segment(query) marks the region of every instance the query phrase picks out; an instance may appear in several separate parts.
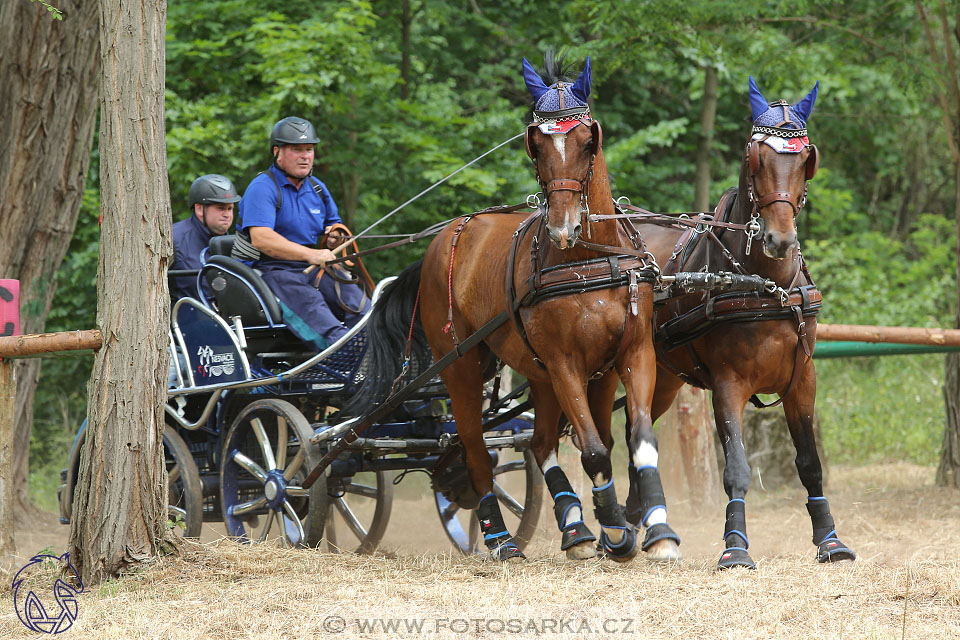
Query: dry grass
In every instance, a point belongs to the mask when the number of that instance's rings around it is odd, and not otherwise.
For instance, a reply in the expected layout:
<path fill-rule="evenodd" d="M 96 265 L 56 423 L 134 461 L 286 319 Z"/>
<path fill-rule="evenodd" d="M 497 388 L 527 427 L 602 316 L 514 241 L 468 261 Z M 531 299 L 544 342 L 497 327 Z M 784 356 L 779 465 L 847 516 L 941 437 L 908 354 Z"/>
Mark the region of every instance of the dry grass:
<path fill-rule="evenodd" d="M 625 566 L 602 560 L 573 564 L 554 551 L 560 537 L 548 527 L 526 563 L 503 565 L 481 558 L 467 558 L 440 551 L 415 554 L 401 551 L 416 538 L 440 537 L 438 526 L 424 533 L 418 503 L 395 502 L 394 509 L 410 520 L 392 523 L 394 542 L 386 541 L 390 552 L 373 557 L 241 547 L 227 541 L 189 545 L 181 558 L 163 558 L 149 569 L 96 587 L 80 597 L 80 619 L 64 636 L 96 640 L 106 638 L 247 639 L 354 637 L 508 638 L 535 637 L 752 638 L 935 638 L 960 636 L 960 502 L 956 493 L 932 487 L 932 470 L 906 465 L 834 470 L 831 500 L 843 539 L 862 554 L 858 562 L 825 567 L 815 564 L 802 495 L 754 493 L 748 507 L 752 552 L 759 570 L 714 572 L 722 526 L 722 506 L 701 514 L 679 508 L 674 523 L 684 540 L 685 559 L 676 565 L 656 566 L 640 558 Z M 0 638 L 37 637 L 22 627 L 9 606 L 0 617 Z M 397 631 L 363 630 L 363 624 L 380 625 L 399 620 Z"/>

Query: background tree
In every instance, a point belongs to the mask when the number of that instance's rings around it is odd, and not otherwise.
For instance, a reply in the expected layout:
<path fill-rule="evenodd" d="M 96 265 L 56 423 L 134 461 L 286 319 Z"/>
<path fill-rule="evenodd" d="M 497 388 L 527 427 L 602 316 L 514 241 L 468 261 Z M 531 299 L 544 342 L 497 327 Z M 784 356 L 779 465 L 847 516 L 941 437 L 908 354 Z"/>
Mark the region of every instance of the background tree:
<path fill-rule="evenodd" d="M 43 6 L 22 0 L 0 2 L 0 102 L 0 221 L 0 277 L 21 280 L 21 332 L 42 333 L 55 291 L 56 275 L 73 234 L 84 191 L 97 108 L 98 75 L 100 66 L 97 3 L 93 0 L 64 0 L 58 3 L 66 17 L 56 21 Z M 27 519 L 34 513 L 26 491 L 35 390 L 40 370 L 40 359 L 17 360 L 16 369 L 15 438 L 13 480 L 18 517 Z"/>
<path fill-rule="evenodd" d="M 77 480 L 70 540 L 72 560 L 86 583 L 97 582 L 157 556 L 161 551 L 175 547 L 174 539 L 167 527 L 167 483 L 162 444 L 167 377 L 166 347 L 169 316 L 166 270 L 172 250 L 164 133 L 165 2 L 127 3 L 120 0 L 100 0 L 102 68 L 100 166 L 103 224 L 98 276 L 97 323 L 103 335 L 103 345 L 96 355 L 89 391 L 88 426 Z"/>
<path fill-rule="evenodd" d="M 958 71 L 955 48 L 960 41 L 960 15 L 954 12 L 952 27 L 945 3 L 940 0 L 928 15 L 923 3 L 917 0 L 916 8 L 924 28 L 925 39 L 929 50 L 934 75 L 928 79 L 936 87 L 935 91 L 943 120 L 945 138 L 953 164 L 955 192 L 955 219 L 957 223 L 957 242 L 960 247 L 960 75 Z M 951 352 L 946 358 L 946 381 L 944 392 L 946 407 L 946 423 L 942 451 L 937 473 L 937 484 L 960 488 L 960 355 Z M 960 329 L 960 310 L 955 320 L 955 327 Z M 960 282 L 960 261 L 956 267 Z"/>

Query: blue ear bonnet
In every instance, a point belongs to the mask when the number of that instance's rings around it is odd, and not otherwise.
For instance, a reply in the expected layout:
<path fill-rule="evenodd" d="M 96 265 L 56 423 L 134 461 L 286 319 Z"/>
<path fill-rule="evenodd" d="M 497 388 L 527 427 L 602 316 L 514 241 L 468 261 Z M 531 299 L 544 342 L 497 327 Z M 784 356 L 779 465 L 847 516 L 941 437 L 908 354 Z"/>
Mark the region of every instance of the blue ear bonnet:
<path fill-rule="evenodd" d="M 774 106 L 768 108 L 762 115 L 754 118 L 753 125 L 760 126 L 776 127 L 780 124 L 780 128 L 801 129 L 806 127 L 806 122 L 794 108 L 788 106 L 787 110 L 789 122 L 781 124 L 784 120 L 784 114 L 782 106 Z"/>
<path fill-rule="evenodd" d="M 563 109 L 580 108 L 587 108 L 587 103 L 576 96 L 570 89 L 571 85 L 568 83 L 559 82 L 552 85 L 541 96 L 535 103 L 534 110 L 538 112 L 556 112 Z"/>
<path fill-rule="evenodd" d="M 761 93 L 752 76 L 749 77 L 749 93 L 754 126 L 771 127 L 776 127 L 784 129 L 802 129 L 806 128 L 806 122 L 812 113 L 819 89 L 819 80 L 805 98 L 794 105 L 782 100 L 771 103 Z M 786 106 L 786 115 L 783 111 Z"/>
<path fill-rule="evenodd" d="M 590 58 L 588 57 L 582 72 L 574 83 L 562 82 L 556 82 L 548 87 L 541 77 L 525 58 L 521 61 L 524 80 L 534 102 L 534 117 L 542 119 L 552 119 L 574 117 L 589 115 L 588 97 L 590 93 L 591 75 Z"/>

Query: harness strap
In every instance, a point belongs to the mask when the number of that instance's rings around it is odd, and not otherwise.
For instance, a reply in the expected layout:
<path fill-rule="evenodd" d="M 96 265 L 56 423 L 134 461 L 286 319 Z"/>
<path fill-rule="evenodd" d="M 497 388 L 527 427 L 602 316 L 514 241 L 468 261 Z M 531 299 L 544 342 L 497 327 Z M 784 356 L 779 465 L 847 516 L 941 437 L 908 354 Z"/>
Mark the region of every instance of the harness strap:
<path fill-rule="evenodd" d="M 525 219 L 513 234 L 513 238 L 508 256 L 506 272 L 506 292 L 510 319 L 515 330 L 521 338 L 533 357 L 533 361 L 543 370 L 545 367 L 529 340 L 519 313 L 521 303 L 517 295 L 515 284 L 516 259 L 520 244 L 534 222 L 539 217 L 539 212 L 534 212 Z M 533 271 L 538 271 L 535 265 Z"/>
<path fill-rule="evenodd" d="M 448 275 L 448 323 L 442 328 L 443 332 L 451 334 L 452 339 L 455 345 L 459 346 L 459 340 L 456 333 L 453 315 L 453 303 L 452 284 L 456 247 L 458 243 L 460 236 L 466 225 L 472 218 L 474 214 L 470 214 L 463 217 L 453 233 L 451 244 L 450 261 Z"/>

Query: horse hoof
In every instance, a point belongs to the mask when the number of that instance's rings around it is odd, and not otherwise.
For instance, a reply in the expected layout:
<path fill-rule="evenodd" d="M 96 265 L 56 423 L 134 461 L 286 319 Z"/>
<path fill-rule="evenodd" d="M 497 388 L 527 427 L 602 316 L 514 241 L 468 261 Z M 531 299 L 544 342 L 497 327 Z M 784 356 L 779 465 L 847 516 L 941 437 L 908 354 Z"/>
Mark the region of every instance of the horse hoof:
<path fill-rule="evenodd" d="M 857 556 L 855 552 L 844 544 L 837 538 L 827 538 L 818 545 L 817 559 L 819 563 L 833 563 L 845 561 L 854 562 Z"/>
<path fill-rule="evenodd" d="M 677 542 L 671 539 L 663 539 L 649 545 L 645 550 L 646 556 L 651 562 L 660 562 L 665 563 L 678 561 L 683 557 L 679 550 Z"/>
<path fill-rule="evenodd" d="M 578 543 L 566 549 L 566 555 L 568 560 L 584 560 L 596 557 L 597 551 L 591 540 Z"/>
<path fill-rule="evenodd" d="M 754 562 L 745 549 L 739 548 L 728 548 L 722 553 L 717 565 L 717 570 L 724 570 L 736 567 L 743 567 L 748 569 L 755 570 L 756 566 Z"/>
<path fill-rule="evenodd" d="M 496 559 L 502 562 L 512 561 L 521 561 L 526 559 L 526 557 L 513 541 L 510 539 L 499 546 L 491 550 L 491 555 Z"/>
<path fill-rule="evenodd" d="M 605 531 L 601 532 L 600 540 L 603 553 L 605 557 L 617 562 L 629 562 L 638 554 L 639 548 L 637 544 L 636 533 L 635 529 L 631 527 L 625 530 L 624 535 L 619 544 L 615 545 L 611 542 Z"/>
<path fill-rule="evenodd" d="M 680 560 L 681 556 L 679 549 L 680 538 L 666 523 L 660 523 L 648 527 L 641 547 L 651 561 L 658 562 L 668 562 Z"/>

